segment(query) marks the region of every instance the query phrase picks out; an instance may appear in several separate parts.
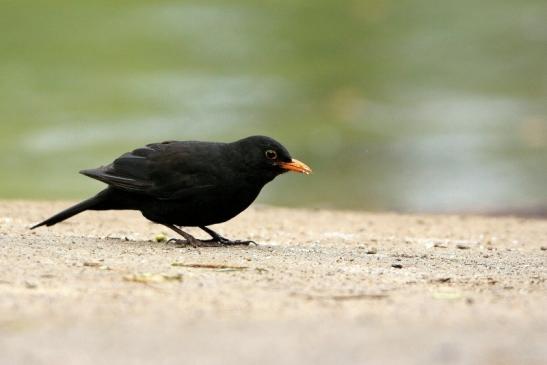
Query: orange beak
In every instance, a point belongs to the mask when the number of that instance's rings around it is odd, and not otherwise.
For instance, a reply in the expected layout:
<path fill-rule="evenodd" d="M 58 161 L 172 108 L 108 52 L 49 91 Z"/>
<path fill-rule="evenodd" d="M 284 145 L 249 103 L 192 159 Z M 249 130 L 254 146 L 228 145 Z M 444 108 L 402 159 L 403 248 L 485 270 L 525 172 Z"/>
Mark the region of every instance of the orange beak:
<path fill-rule="evenodd" d="M 308 175 L 312 173 L 312 169 L 308 166 L 302 162 L 295 159 L 291 159 L 293 160 L 290 162 L 283 162 L 279 163 L 280 167 L 286 170 L 291 171 L 302 173 Z"/>

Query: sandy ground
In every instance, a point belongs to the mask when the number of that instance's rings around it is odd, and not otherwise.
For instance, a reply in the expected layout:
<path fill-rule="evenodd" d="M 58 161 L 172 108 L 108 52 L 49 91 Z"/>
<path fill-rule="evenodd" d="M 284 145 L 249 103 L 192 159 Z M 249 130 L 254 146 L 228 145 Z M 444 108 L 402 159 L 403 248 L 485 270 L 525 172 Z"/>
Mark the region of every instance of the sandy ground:
<path fill-rule="evenodd" d="M 258 246 L 222 248 L 183 248 L 153 241 L 160 232 L 170 235 L 163 227 L 149 223 L 136 212 L 87 212 L 54 227 L 29 231 L 28 226 L 65 207 L 70 203 L 0 202 L 0 364 L 13 364 L 343 364 L 547 364 L 547 220 L 445 216 L 419 216 L 255 207 L 216 229 L 228 237 L 257 240 Z"/>

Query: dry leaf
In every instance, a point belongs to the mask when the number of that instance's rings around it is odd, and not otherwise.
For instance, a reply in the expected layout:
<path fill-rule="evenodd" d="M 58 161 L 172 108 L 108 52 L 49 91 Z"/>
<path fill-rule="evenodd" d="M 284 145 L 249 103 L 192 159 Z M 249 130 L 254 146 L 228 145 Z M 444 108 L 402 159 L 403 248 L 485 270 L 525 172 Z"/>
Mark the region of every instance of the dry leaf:
<path fill-rule="evenodd" d="M 182 274 L 169 275 L 165 274 L 138 273 L 134 274 L 126 275 L 122 278 L 126 281 L 141 283 L 146 284 L 155 283 L 159 283 L 172 281 L 176 281 L 181 282 L 183 278 Z"/>

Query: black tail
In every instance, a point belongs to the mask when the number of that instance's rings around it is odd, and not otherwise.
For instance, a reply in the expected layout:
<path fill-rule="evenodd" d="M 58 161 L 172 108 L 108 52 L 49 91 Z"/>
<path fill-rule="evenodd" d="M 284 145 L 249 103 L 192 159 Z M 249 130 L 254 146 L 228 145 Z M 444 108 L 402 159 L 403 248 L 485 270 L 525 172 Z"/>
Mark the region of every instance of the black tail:
<path fill-rule="evenodd" d="M 31 230 L 41 226 L 51 226 L 67 219 L 86 210 L 93 209 L 91 210 L 96 210 L 101 208 L 101 204 L 104 203 L 106 198 L 107 198 L 108 194 L 106 193 L 108 189 L 106 189 L 95 196 L 79 203 L 47 219 L 46 220 L 31 227 Z"/>

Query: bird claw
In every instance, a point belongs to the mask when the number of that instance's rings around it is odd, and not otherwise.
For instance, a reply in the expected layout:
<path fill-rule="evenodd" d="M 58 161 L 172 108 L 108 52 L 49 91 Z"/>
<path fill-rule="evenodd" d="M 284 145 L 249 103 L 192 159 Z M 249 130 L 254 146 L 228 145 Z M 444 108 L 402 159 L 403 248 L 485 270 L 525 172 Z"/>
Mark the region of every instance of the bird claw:
<path fill-rule="evenodd" d="M 252 240 L 246 240 L 242 241 L 240 240 L 236 240 L 235 242 L 236 246 L 238 244 L 242 245 L 246 245 L 250 246 L 251 244 L 257 246 L 259 245 L 254 241 Z"/>
<path fill-rule="evenodd" d="M 216 247 L 235 246 L 239 245 L 243 246 L 247 246 L 251 244 L 253 244 L 257 245 L 256 242 L 252 241 L 244 241 L 238 240 L 234 241 L 223 238 L 219 239 L 213 239 L 202 241 L 200 241 L 210 247 Z"/>
<path fill-rule="evenodd" d="M 243 245 L 248 246 L 252 244 L 256 245 L 258 244 L 254 241 L 250 240 L 237 240 L 233 241 L 225 239 L 220 243 L 223 245 L 229 245 L 227 246 L 236 245 Z"/>
<path fill-rule="evenodd" d="M 212 239 L 208 241 L 212 241 L 220 243 L 219 244 L 227 246 L 242 245 L 247 245 L 253 244 L 257 246 L 258 245 L 255 241 L 249 240 L 237 240 L 233 241 L 228 239 L 221 236 L 217 236 L 219 237 L 215 237 Z"/>
<path fill-rule="evenodd" d="M 172 238 L 165 243 L 168 244 L 172 244 L 183 247 L 187 247 L 189 246 L 194 248 L 197 249 L 199 245 L 199 244 L 196 243 L 201 241 L 198 240 L 192 241 L 184 239 L 180 239 Z"/>

